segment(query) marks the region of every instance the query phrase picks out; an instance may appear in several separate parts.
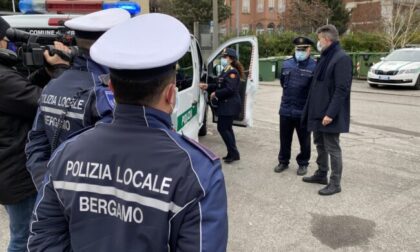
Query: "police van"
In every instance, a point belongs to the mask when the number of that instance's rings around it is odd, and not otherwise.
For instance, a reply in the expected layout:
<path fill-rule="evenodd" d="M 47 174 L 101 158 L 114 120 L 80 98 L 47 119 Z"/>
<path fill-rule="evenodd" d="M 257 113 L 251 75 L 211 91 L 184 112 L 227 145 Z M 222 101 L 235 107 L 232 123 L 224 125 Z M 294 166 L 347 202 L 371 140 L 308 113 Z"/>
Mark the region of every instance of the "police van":
<path fill-rule="evenodd" d="M 258 51 L 258 45 L 257 38 L 253 36 L 239 37 L 230 40 L 224 43 L 210 55 L 206 61 L 203 59 L 201 49 L 198 41 L 195 37 L 191 35 L 191 42 L 189 50 L 179 61 L 177 65 L 177 85 L 178 89 L 176 106 L 172 115 L 172 120 L 174 128 L 180 133 L 185 135 L 193 139 L 198 140 L 198 136 L 206 136 L 207 128 L 208 102 L 208 97 L 207 93 L 199 88 L 199 82 L 214 82 L 221 70 L 220 60 L 220 56 L 224 48 L 229 47 L 234 48 L 238 51 L 239 59 L 244 66 L 246 79 L 241 80 L 240 94 L 242 101 L 242 109 L 240 114 L 235 118 L 234 125 L 238 126 L 247 127 L 252 126 L 253 122 L 253 104 L 256 92 L 259 84 Z M 26 14 L 24 15 L 12 15 L 2 17 L 14 28 L 24 30 L 35 35 L 53 35 L 66 29 L 63 25 L 64 21 L 81 15 L 55 14 Z M 217 117 L 212 112 L 212 121 L 216 123 Z"/>

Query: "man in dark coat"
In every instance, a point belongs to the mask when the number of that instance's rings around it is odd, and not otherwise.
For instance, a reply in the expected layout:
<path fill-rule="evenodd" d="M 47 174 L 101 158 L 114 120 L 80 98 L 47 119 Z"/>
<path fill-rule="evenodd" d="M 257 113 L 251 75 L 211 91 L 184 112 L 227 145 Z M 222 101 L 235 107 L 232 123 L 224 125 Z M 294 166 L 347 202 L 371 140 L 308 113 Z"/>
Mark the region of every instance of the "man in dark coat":
<path fill-rule="evenodd" d="M 317 159 L 318 169 L 313 176 L 303 178 L 304 182 L 328 185 L 319 191 L 319 195 L 332 195 L 341 191 L 342 157 L 339 139 L 340 133 L 345 133 L 349 132 L 350 117 L 350 95 L 352 79 L 352 63 L 351 59 L 341 48 L 338 40 L 339 36 L 336 28 L 332 25 L 321 26 L 317 31 L 318 39 L 318 49 L 322 54 L 315 71 L 308 99 L 304 109 L 302 120 L 307 126 L 308 131 L 314 132 L 314 143 L 317 149 L 318 155 Z M 329 168 L 328 159 L 331 159 L 331 168 L 332 172 L 328 183 L 327 175 Z"/>

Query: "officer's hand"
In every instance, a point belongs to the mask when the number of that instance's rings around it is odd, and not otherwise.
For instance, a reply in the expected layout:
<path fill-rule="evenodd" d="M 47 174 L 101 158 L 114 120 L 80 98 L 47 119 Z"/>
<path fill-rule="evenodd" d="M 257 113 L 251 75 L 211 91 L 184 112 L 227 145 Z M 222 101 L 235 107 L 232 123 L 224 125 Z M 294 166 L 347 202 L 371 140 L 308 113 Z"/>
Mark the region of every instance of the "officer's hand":
<path fill-rule="evenodd" d="M 199 86 L 202 90 L 207 90 L 208 88 L 208 84 L 206 83 L 200 83 Z"/>
<path fill-rule="evenodd" d="M 50 56 L 48 50 L 44 51 L 44 57 L 48 64 L 52 66 L 57 65 L 67 65 L 71 64 L 69 62 L 62 59 L 59 55 L 55 54 L 52 56 Z M 62 51 L 69 54 L 71 53 L 71 50 L 61 42 L 54 42 L 54 48 L 57 50 Z"/>
<path fill-rule="evenodd" d="M 325 126 L 329 125 L 333 120 L 333 119 L 327 116 L 325 116 L 322 121 L 322 125 Z"/>
<path fill-rule="evenodd" d="M 217 101 L 218 97 L 217 99 L 216 94 L 214 91 L 212 94 L 211 92 L 210 99 L 211 100 L 216 99 Z"/>

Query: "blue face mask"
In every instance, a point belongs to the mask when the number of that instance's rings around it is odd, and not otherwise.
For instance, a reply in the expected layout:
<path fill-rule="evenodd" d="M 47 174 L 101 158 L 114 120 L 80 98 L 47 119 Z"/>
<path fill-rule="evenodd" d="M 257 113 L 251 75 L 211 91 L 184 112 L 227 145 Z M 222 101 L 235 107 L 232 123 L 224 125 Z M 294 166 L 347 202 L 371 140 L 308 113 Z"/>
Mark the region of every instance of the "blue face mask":
<path fill-rule="evenodd" d="M 228 62 L 226 58 L 221 58 L 221 64 L 224 69 L 228 64 Z"/>
<path fill-rule="evenodd" d="M 309 57 L 308 56 L 306 52 L 307 51 L 295 51 L 295 56 L 296 60 L 300 62 L 305 60 Z"/>

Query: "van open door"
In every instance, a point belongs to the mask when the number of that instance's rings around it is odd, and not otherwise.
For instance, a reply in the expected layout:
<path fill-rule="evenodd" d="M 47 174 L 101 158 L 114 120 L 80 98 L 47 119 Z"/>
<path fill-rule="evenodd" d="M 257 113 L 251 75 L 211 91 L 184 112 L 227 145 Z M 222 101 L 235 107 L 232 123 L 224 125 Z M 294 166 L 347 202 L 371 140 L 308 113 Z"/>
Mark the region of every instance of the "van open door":
<path fill-rule="evenodd" d="M 172 121 L 174 128 L 176 131 L 193 139 L 198 140 L 199 123 L 200 109 L 199 111 L 201 90 L 200 90 L 199 86 L 201 75 L 202 62 L 201 58 L 201 54 L 197 46 L 197 42 L 192 36 L 190 48 L 186 54 L 182 58 L 178 60 L 176 67 L 176 85 L 178 90 L 177 93 L 176 103 L 172 115 Z"/>
<path fill-rule="evenodd" d="M 224 43 L 215 51 L 211 54 L 207 61 L 207 83 L 211 83 L 216 81 L 217 77 L 223 69 L 220 64 L 220 57 L 223 49 L 229 47 L 237 50 L 238 58 L 244 67 L 245 73 L 245 79 L 241 80 L 240 90 L 240 94 L 242 102 L 242 108 L 240 114 L 234 119 L 234 125 L 238 126 L 247 127 L 253 125 L 253 105 L 258 87 L 259 83 L 259 69 L 258 64 L 259 60 L 258 51 L 258 42 L 256 36 L 247 36 L 245 37 L 238 37 L 230 40 Z M 217 122 L 217 117 L 213 110 L 213 122 Z"/>

